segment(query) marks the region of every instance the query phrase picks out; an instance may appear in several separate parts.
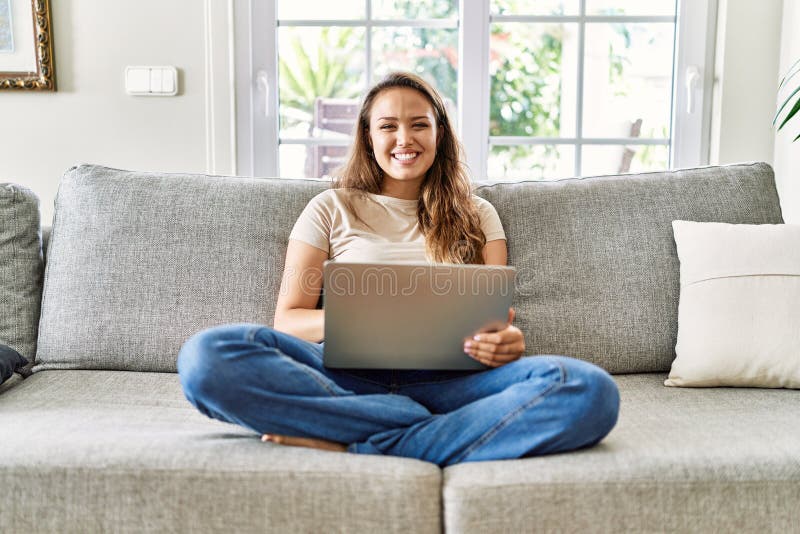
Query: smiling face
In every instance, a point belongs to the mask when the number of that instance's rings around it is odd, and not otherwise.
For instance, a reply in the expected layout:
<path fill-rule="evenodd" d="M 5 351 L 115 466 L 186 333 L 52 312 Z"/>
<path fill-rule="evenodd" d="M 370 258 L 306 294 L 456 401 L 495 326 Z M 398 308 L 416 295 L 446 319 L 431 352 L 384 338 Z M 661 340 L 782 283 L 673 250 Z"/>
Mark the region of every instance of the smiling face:
<path fill-rule="evenodd" d="M 435 159 L 440 127 L 437 123 L 433 106 L 423 94 L 413 88 L 390 88 L 382 92 L 375 98 L 370 111 L 369 130 L 370 145 L 374 151 L 376 161 L 384 173 L 383 182 L 383 193 L 415 198 L 421 184 Z"/>

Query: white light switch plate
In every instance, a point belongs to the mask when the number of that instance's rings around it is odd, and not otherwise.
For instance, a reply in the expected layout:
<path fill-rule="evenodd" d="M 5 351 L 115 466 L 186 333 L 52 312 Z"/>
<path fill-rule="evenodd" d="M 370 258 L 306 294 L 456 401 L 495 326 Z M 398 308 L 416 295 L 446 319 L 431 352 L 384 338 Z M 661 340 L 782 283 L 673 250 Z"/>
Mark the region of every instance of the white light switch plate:
<path fill-rule="evenodd" d="M 127 94 L 137 96 L 172 96 L 176 95 L 178 91 L 177 74 L 177 69 L 172 66 L 128 66 L 125 70 L 125 85 Z"/>

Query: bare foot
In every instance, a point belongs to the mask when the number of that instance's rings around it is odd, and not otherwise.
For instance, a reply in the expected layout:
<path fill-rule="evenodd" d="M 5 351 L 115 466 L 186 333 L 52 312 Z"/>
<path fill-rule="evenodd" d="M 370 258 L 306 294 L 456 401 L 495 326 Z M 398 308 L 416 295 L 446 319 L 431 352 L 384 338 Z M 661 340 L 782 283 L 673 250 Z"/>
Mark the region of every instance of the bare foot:
<path fill-rule="evenodd" d="M 318 439 L 295 437 L 272 434 L 263 434 L 261 440 L 265 442 L 269 441 L 274 443 L 291 446 L 295 446 L 319 449 L 324 450 L 343 452 L 347 451 L 347 446 L 341 443 Z"/>

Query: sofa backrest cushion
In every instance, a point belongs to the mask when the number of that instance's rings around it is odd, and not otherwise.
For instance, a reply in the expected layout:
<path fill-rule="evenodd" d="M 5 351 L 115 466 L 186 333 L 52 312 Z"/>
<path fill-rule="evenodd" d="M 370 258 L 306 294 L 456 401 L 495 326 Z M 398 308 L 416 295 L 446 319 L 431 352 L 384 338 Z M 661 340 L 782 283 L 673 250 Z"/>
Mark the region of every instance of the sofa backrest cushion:
<path fill-rule="evenodd" d="M 306 203 L 329 184 L 313 180 L 252 179 L 195 175 L 132 172 L 85 165 L 67 171 L 59 189 L 46 269 L 37 367 L 175 371 L 175 358 L 184 340 L 204 327 L 231 322 L 272 323 L 289 232 Z M 507 234 L 510 264 L 517 266 L 516 323 L 525 332 L 528 353 L 569 355 L 594 362 L 615 373 L 668 371 L 675 354 L 680 270 L 670 222 L 674 219 L 756 224 L 782 222 L 772 170 L 765 164 L 748 164 L 626 176 L 574 179 L 551 182 L 500 183 L 479 187 L 477 193 L 496 206 Z"/>
<path fill-rule="evenodd" d="M 526 335 L 527 353 L 568 355 L 596 363 L 613 373 L 668 372 L 675 355 L 680 284 L 679 265 L 671 224 L 673 220 L 759 224 L 783 222 L 772 170 L 767 164 L 757 163 L 622 176 L 612 176 L 544 182 L 505 183 L 480 187 L 476 193 L 490 201 L 498 210 L 508 238 L 509 264 L 518 267 L 515 301 L 517 324 Z"/>
<path fill-rule="evenodd" d="M 0 344 L 6 345 L 31 362 L 35 353 L 42 287 L 43 262 L 40 235 L 40 224 L 39 201 L 36 195 L 30 190 L 19 185 L 4 183 L 0 185 Z"/>
<path fill-rule="evenodd" d="M 187 338 L 204 327 L 231 322 L 272 323 L 288 236 L 295 220 L 311 197 L 328 187 L 326 183 L 310 180 L 253 179 L 182 174 L 131 172 L 83 164 L 66 172 L 59 187 L 47 257 L 38 352 L 34 370 L 83 368 L 175 372 L 177 352 Z"/>

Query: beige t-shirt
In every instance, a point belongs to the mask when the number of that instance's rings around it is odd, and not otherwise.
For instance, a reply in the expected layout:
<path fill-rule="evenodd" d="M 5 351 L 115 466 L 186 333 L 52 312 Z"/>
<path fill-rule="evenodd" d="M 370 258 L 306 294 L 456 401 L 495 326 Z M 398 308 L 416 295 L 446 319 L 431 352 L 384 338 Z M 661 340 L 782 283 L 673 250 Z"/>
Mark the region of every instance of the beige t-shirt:
<path fill-rule="evenodd" d="M 361 195 L 352 193 L 345 189 L 329 189 L 315 196 L 308 204 L 294 225 L 290 238 L 305 242 L 328 253 L 330 259 L 340 261 L 375 263 L 398 261 L 415 262 L 427 262 L 424 237 L 420 230 L 416 212 L 418 201 L 401 199 L 368 193 Z M 487 242 L 506 238 L 496 209 L 485 199 L 473 196 L 478 209 L 481 226 Z M 369 227 L 354 218 L 347 209 L 344 200 L 350 194 L 354 208 Z"/>

